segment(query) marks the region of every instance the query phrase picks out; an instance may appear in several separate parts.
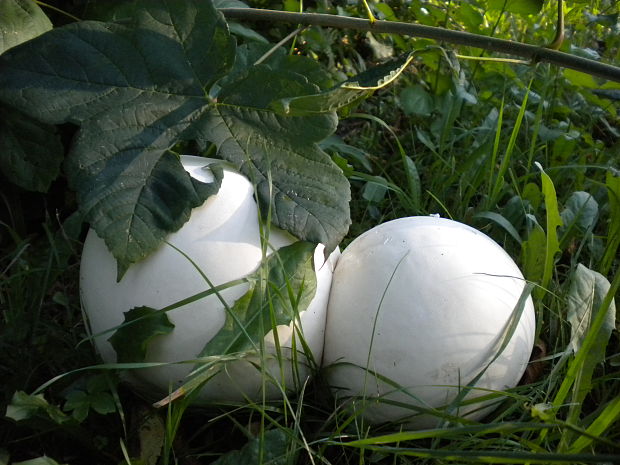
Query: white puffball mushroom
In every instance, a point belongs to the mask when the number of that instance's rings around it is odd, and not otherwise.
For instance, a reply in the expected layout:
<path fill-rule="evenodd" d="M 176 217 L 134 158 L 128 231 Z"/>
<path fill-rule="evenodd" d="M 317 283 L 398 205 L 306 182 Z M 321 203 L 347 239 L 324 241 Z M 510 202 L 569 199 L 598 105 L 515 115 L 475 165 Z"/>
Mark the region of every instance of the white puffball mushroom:
<path fill-rule="evenodd" d="M 508 254 L 488 236 L 464 224 L 435 217 L 407 217 L 381 224 L 358 237 L 342 252 L 334 272 L 328 308 L 324 354 L 328 381 L 339 400 L 346 400 L 371 423 L 402 420 L 410 428 L 435 427 L 441 418 L 414 410 L 416 406 L 431 409 L 449 405 L 458 396 L 459 386 L 466 386 L 492 360 L 502 341 L 502 333 L 510 322 L 525 285 L 522 273 Z M 490 390 L 503 390 L 517 385 L 526 367 L 534 344 L 535 318 L 533 304 L 528 296 L 516 329 L 506 347 L 478 381 L 475 387 Z M 477 402 L 450 413 L 474 420 L 482 418 L 492 408 Z M 467 401 L 490 392 L 473 388 L 467 395 Z"/>
<path fill-rule="evenodd" d="M 206 290 L 209 286 L 190 261 L 168 244 L 162 244 L 159 249 L 142 261 L 131 266 L 117 284 L 117 264 L 104 242 L 94 231 L 89 230 L 83 249 L 80 272 L 80 289 L 82 304 L 96 347 L 105 362 L 116 362 L 116 354 L 108 339 L 112 333 L 100 334 L 123 323 L 124 313 L 135 307 L 146 306 L 159 309 Z M 244 176 L 226 166 L 220 190 L 192 211 L 189 221 L 177 231 L 169 235 L 167 241 L 188 255 L 215 286 L 245 277 L 257 269 L 262 257 L 257 207 L 252 184 Z M 225 321 L 226 309 L 215 294 L 167 312 L 167 316 L 175 326 L 172 333 L 155 337 L 147 349 L 146 362 L 178 362 L 195 359 L 207 343 L 219 332 Z M 263 374 L 250 362 L 259 363 L 260 357 L 233 361 L 202 388 L 198 399 L 206 401 L 241 401 L 246 396 L 257 401 L 262 398 Z M 324 246 L 320 245 L 315 250 L 314 258 L 317 280 L 316 294 L 308 308 L 299 315 L 301 330 L 316 362 L 320 363 L 323 348 L 326 311 L 333 269 L 339 253 L 338 249 L 325 261 L 323 257 Z M 292 355 L 293 324 L 277 327 L 284 360 L 284 373 L 280 373 L 273 334 L 265 336 L 265 350 L 268 354 L 263 368 L 278 381 L 284 379 L 287 388 L 294 388 L 293 372 L 301 372 L 302 378 L 308 374 L 307 359 L 300 354 Z M 194 365 L 190 363 L 176 363 L 161 367 L 132 370 L 130 379 L 137 387 L 158 389 L 154 396 L 164 395 L 180 386 Z M 182 155 L 183 166 L 194 178 L 206 182 L 212 181 L 213 175 L 205 166 L 217 160 Z M 293 243 L 296 239 L 291 235 L 274 227 L 270 231 L 270 245 L 275 249 Z M 221 291 L 221 295 L 230 307 L 248 290 L 248 284 L 240 284 Z M 266 398 L 281 397 L 280 388 L 267 381 Z M 302 350 L 298 340 L 297 352 Z"/>

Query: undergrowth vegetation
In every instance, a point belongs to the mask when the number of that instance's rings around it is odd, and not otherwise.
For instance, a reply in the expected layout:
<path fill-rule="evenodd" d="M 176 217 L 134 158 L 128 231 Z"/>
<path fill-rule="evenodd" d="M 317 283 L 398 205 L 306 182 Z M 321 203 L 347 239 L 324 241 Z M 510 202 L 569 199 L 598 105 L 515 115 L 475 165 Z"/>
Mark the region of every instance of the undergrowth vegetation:
<path fill-rule="evenodd" d="M 327 80 L 338 83 L 402 53 L 417 52 L 396 81 L 353 105 L 341 105 L 336 133 L 317 143 L 344 173 L 351 186 L 351 225 L 340 247 L 377 224 L 403 216 L 438 214 L 470 225 L 488 234 L 508 251 L 534 286 L 533 295 L 537 318 L 536 343 L 532 361 L 519 385 L 503 394 L 501 405 L 482 422 L 453 422 L 433 430 L 411 431 L 396 423 L 368 427 L 333 398 L 320 370 L 295 396 L 288 394 L 280 401 L 191 407 L 191 395 L 157 409 L 123 382 L 123 371 L 102 364 L 90 343 L 80 307 L 78 270 L 85 227 L 78 213 L 78 201 L 60 165 L 77 131 L 71 120 L 54 126 L 49 140 L 37 131 L 51 131 L 39 121 L 12 127 L 13 118 L 0 121 L 0 329 L 0 378 L 1 382 L 0 463 L 252 464 L 620 463 L 620 335 L 614 300 L 620 296 L 620 83 L 541 63 L 480 60 L 495 56 L 477 49 L 402 36 L 304 26 L 283 46 L 288 54 L 307 56 L 322 66 Z M 557 2 L 481 0 L 370 2 L 371 11 L 379 19 L 418 23 L 543 45 L 551 43 L 556 35 Z M 560 50 L 616 65 L 620 64 L 620 27 L 618 5 L 612 0 L 566 1 L 565 37 Z M 72 1 L 22 2 L 41 24 L 44 13 L 56 27 L 84 19 L 119 20 L 130 14 L 133 2 Z M 293 0 L 255 0 L 249 6 L 365 17 L 366 9 L 356 3 L 324 1 L 309 5 Z M 287 23 L 230 23 L 238 43 L 276 43 L 295 29 Z M 62 155 L 52 170 L 62 173 L 28 186 L 27 169 L 14 160 L 22 153 L 43 148 Z M 216 146 L 184 140 L 174 147 L 177 152 L 215 156 Z M 45 156 L 32 166 L 47 173 Z M 4 25 L 3 9 L 14 0 L 5 0 L 0 9 L 0 20 Z M 223 1 L 217 7 L 238 6 L 238 1 Z M 15 45 L 3 38 L 1 53 Z"/>

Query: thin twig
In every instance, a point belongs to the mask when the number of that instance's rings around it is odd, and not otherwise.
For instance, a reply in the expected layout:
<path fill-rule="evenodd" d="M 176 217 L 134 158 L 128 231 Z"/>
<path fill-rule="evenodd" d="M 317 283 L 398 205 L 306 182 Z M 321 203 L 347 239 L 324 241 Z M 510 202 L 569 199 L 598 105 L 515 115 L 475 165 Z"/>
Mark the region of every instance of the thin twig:
<path fill-rule="evenodd" d="M 248 8 L 224 8 L 220 10 L 227 18 L 252 21 L 262 21 L 281 22 L 366 31 L 371 31 L 375 33 L 387 33 L 432 39 L 452 44 L 468 46 L 521 57 L 534 62 L 544 62 L 563 67 L 572 69 L 605 79 L 620 82 L 620 67 L 607 64 L 539 46 L 459 31 L 450 30 L 442 28 L 408 23 L 379 20 L 373 23 L 369 20 L 328 14 L 308 13 L 299 13 Z"/>

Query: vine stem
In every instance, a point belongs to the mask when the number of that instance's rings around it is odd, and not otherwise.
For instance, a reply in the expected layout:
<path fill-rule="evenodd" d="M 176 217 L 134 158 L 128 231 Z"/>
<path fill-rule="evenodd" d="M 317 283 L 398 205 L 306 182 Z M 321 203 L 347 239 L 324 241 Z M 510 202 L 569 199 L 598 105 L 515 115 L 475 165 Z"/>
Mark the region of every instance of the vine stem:
<path fill-rule="evenodd" d="M 575 70 L 605 79 L 620 82 L 620 67 L 615 66 L 584 58 L 544 47 L 470 33 L 423 25 L 391 21 L 378 20 L 374 22 L 364 19 L 317 13 L 299 13 L 251 8 L 224 8 L 219 9 L 227 19 L 254 21 L 280 22 L 365 31 L 394 34 L 432 39 L 448 43 L 473 47 L 520 57 L 534 62 L 544 62 Z"/>

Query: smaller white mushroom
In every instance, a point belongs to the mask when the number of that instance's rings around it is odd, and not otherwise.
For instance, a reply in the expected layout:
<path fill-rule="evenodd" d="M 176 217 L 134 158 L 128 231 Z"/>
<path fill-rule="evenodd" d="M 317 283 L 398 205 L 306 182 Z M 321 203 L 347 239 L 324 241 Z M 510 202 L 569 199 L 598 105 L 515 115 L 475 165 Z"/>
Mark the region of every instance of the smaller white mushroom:
<path fill-rule="evenodd" d="M 473 228 L 450 220 L 432 217 L 409 217 L 388 222 L 368 231 L 356 239 L 343 251 L 335 269 L 329 302 L 324 357 L 330 384 L 338 398 L 354 400 L 353 404 L 371 422 L 404 420 L 411 428 L 433 427 L 439 423 L 437 417 L 419 412 L 416 408 L 434 409 L 449 405 L 457 396 L 462 387 L 471 382 L 494 358 L 502 341 L 502 335 L 514 314 L 525 286 L 521 272 L 508 254 L 490 238 Z M 468 394 L 467 399 L 516 386 L 526 367 L 534 342 L 535 319 L 532 300 L 528 297 L 515 330 L 508 344 Z M 488 412 L 479 402 L 449 412 L 472 419 L 478 419 Z"/>
<path fill-rule="evenodd" d="M 97 335 L 123 323 L 124 313 L 134 307 L 146 306 L 159 309 L 208 289 L 208 285 L 192 263 L 170 245 L 164 244 L 154 253 L 141 262 L 130 267 L 120 282 L 116 283 L 116 262 L 103 241 L 90 229 L 85 242 L 81 261 L 80 282 L 82 305 L 93 334 Z M 215 286 L 242 278 L 257 270 L 262 256 L 257 207 L 252 184 L 244 176 L 226 167 L 220 191 L 192 211 L 190 220 L 179 230 L 168 237 L 167 241 L 188 255 Z M 278 333 L 284 359 L 282 374 L 279 361 L 274 359 L 276 351 L 273 333 L 266 334 L 263 367 L 276 381 L 263 383 L 263 376 L 253 363 L 261 362 L 260 356 L 231 362 L 201 390 L 200 399 L 207 401 L 241 401 L 246 396 L 255 400 L 262 399 L 262 386 L 267 386 L 266 397 L 276 398 L 282 394 L 276 383 L 283 383 L 287 389 L 295 387 L 296 373 L 300 371 L 302 380 L 309 373 L 307 359 L 301 354 L 292 354 L 293 326 L 278 327 Z M 156 337 L 148 347 L 146 362 L 181 362 L 194 359 L 223 326 L 226 314 L 224 306 L 215 294 L 166 313 L 175 327 L 172 333 Z M 300 316 L 301 331 L 314 359 L 319 364 L 322 355 L 327 303 L 333 270 L 339 251 L 335 251 L 324 264 L 323 245 L 318 245 L 313 259 L 317 272 L 317 291 L 310 305 Z M 193 363 L 175 363 L 168 366 L 133 370 L 131 378 L 138 387 L 148 385 L 156 388 L 152 396 L 162 396 L 179 387 L 193 367 Z M 213 180 L 212 173 L 204 167 L 215 160 L 183 155 L 182 163 L 190 175 L 205 182 Z M 116 362 L 116 354 L 108 339 L 111 333 L 95 336 L 94 343 L 105 362 Z M 294 236 L 272 227 L 269 244 L 275 249 L 295 242 Z M 220 294 L 230 306 L 249 289 L 245 283 L 224 290 Z"/>

